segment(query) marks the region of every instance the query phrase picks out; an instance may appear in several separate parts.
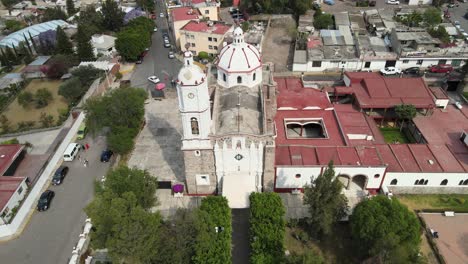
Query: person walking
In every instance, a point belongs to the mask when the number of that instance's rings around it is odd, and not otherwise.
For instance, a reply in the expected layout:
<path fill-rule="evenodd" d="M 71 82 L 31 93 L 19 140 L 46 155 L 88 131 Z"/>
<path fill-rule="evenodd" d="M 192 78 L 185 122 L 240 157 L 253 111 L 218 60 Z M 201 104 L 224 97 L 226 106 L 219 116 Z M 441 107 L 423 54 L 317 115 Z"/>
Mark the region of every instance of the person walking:
<path fill-rule="evenodd" d="M 86 158 L 84 161 L 85 165 L 85 167 L 87 167 L 89 163 L 89 162 Z"/>

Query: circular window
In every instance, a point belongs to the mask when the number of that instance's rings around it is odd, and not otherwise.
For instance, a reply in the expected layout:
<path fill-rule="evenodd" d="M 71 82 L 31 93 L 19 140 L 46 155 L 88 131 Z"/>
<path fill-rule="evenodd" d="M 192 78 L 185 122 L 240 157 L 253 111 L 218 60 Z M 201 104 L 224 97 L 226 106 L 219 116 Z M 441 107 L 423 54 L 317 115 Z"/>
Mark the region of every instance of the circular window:
<path fill-rule="evenodd" d="M 241 161 L 239 160 L 243 159 L 243 156 L 241 154 L 237 154 L 235 157 L 236 160 Z"/>
<path fill-rule="evenodd" d="M 375 173 L 374 178 L 379 178 L 380 176 L 380 174 L 376 174 Z"/>
<path fill-rule="evenodd" d="M 296 173 L 295 178 L 301 178 L 301 174 L 297 174 Z"/>

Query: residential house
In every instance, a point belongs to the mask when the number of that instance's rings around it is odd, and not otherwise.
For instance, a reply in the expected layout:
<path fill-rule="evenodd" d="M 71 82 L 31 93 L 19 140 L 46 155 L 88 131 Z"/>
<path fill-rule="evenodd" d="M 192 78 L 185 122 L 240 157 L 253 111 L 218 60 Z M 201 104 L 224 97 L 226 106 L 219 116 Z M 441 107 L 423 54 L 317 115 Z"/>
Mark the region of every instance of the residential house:
<path fill-rule="evenodd" d="M 190 7 L 177 7 L 179 8 L 174 8 L 170 10 L 169 23 L 169 27 L 172 32 L 176 47 L 180 49 L 183 48 L 180 44 L 180 29 L 184 27 L 188 23 L 193 20 L 198 21 L 200 20 L 201 16 L 198 10 Z"/>
<path fill-rule="evenodd" d="M 228 32 L 233 30 L 233 26 L 219 21 L 190 21 L 184 26 L 180 29 L 180 44 L 182 49 L 186 49 L 185 48 L 188 43 L 189 48 L 187 49 L 192 52 L 194 55 L 198 55 L 199 52 L 206 52 L 210 55 L 213 56 L 217 55 L 219 50 L 222 48 L 225 37 Z"/>
<path fill-rule="evenodd" d="M 10 177 L 0 176 L 0 225 L 8 224 L 17 209 L 15 209 L 21 202 L 27 194 L 28 185 L 26 183 L 27 178 L 23 177 Z"/>
<path fill-rule="evenodd" d="M 100 54 L 107 56 L 111 56 L 116 52 L 115 47 L 115 42 L 116 38 L 112 36 L 101 34 L 97 34 L 92 36 L 91 43 L 93 47 L 93 51 L 96 57 L 99 53 Z"/>
<path fill-rule="evenodd" d="M 220 2 L 213 0 L 181 0 L 182 6 L 191 7 L 198 10 L 201 15 L 202 16 L 207 19 L 210 20 L 216 21 L 220 20 L 219 18 L 219 14 Z"/>
<path fill-rule="evenodd" d="M 25 76 L 25 78 L 41 78 L 45 77 L 45 75 L 42 70 L 46 66 L 48 61 L 50 60 L 51 56 L 38 56 L 35 60 L 26 66 L 22 71 L 22 72 Z"/>

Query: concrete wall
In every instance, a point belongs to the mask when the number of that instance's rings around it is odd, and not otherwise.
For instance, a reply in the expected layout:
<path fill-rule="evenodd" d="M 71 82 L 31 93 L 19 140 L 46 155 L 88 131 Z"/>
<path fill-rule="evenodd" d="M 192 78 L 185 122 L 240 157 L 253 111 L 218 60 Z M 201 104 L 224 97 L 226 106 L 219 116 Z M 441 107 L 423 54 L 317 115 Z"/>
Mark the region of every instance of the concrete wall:
<path fill-rule="evenodd" d="M 189 50 L 195 52 L 195 55 L 198 55 L 202 51 L 213 54 L 218 54 L 222 47 L 224 41 L 225 35 L 213 34 L 205 32 L 194 32 L 190 31 L 180 30 L 180 45 L 182 49 L 185 49 L 185 43 L 195 43 L 195 47 L 190 46 Z M 212 41 L 207 40 L 211 37 Z M 193 38 L 189 37 L 193 35 Z M 213 40 L 216 39 L 216 41 Z M 211 50 L 210 48 L 211 45 Z"/>
<path fill-rule="evenodd" d="M 389 188 L 396 187 L 408 187 L 412 188 L 417 189 L 428 187 L 436 187 L 445 188 L 454 187 L 459 188 L 459 181 L 468 179 L 468 173 L 403 173 L 387 172 L 383 185 Z M 415 185 L 415 181 L 421 179 L 429 180 L 428 181 L 427 185 Z M 445 179 L 449 180 L 446 186 L 441 186 L 440 183 Z M 397 185 L 389 185 L 393 179 L 397 179 Z M 464 186 L 465 189 L 468 189 L 468 186 Z"/>
<path fill-rule="evenodd" d="M 411 6 L 418 5 L 430 5 L 432 4 L 432 0 L 409 0 L 408 5 L 413 5 Z"/>
<path fill-rule="evenodd" d="M 64 139 L 51 159 L 33 188 L 31 190 L 29 194 L 13 220 L 10 224 L 0 226 L 0 238 L 6 238 L 13 235 L 20 230 L 21 225 L 26 224 L 25 220 L 29 218 L 27 217 L 31 210 L 34 210 L 38 199 L 43 190 L 47 185 L 51 179 L 54 171 L 56 167 L 61 160 L 64 152 L 69 143 L 71 143 L 86 115 L 82 112 L 77 118 Z"/>
<path fill-rule="evenodd" d="M 241 85 L 249 87 L 253 87 L 261 84 L 262 82 L 262 67 L 258 67 L 258 68 L 251 72 L 245 73 L 229 73 L 219 68 L 218 69 L 218 80 L 217 80 L 219 85 L 229 88 L 230 87 Z M 241 79 L 241 83 L 240 84 L 236 81 L 240 75 Z M 224 81 L 224 75 L 226 75 L 226 81 Z M 253 77 L 253 76 L 255 73 L 255 81 Z"/>
<path fill-rule="evenodd" d="M 187 188 L 187 192 L 190 194 L 212 194 L 216 192 L 217 186 L 217 181 L 214 164 L 215 162 L 214 157 L 213 150 L 183 150 L 184 157 L 185 169 L 185 173 Z M 197 185 L 197 175 L 207 175 L 209 178 L 209 184 L 205 185 Z"/>
<path fill-rule="evenodd" d="M 367 177 L 367 183 L 364 189 L 379 189 L 385 172 L 385 167 L 344 167 L 337 166 L 333 169 L 335 169 L 335 175 L 346 175 L 352 178 L 358 175 L 363 175 Z"/>

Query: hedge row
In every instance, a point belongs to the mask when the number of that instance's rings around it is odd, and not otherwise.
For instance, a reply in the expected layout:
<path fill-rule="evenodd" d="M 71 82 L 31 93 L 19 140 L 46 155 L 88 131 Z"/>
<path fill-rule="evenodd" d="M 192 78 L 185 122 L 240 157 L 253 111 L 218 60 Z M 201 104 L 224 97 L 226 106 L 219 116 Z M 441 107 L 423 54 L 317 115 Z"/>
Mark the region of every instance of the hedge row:
<path fill-rule="evenodd" d="M 250 196 L 250 225 L 251 263 L 255 264 L 272 263 L 281 263 L 284 256 L 284 243 L 286 222 L 284 218 L 285 210 L 280 197 L 277 193 L 267 192 L 265 193 L 252 193 Z"/>
<path fill-rule="evenodd" d="M 232 232 L 231 219 L 231 209 L 229 208 L 227 199 L 222 196 L 211 196 L 203 199 L 200 207 L 198 211 L 197 231 L 197 235 L 195 247 L 195 255 L 193 258 L 193 262 L 202 264 L 209 263 L 218 263 L 223 264 L 232 262 L 231 257 L 231 236 Z"/>

